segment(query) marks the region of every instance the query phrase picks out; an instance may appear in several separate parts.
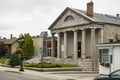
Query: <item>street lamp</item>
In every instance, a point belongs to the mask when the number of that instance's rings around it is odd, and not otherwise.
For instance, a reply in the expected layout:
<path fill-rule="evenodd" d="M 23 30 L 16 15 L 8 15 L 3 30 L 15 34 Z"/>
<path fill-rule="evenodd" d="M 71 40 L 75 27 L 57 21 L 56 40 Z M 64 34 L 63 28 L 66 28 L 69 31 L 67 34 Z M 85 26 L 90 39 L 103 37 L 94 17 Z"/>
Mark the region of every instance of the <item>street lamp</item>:
<path fill-rule="evenodd" d="M 24 71 L 23 66 L 23 61 L 22 54 L 23 50 L 22 52 L 22 46 L 24 42 L 24 37 L 22 36 L 20 36 L 18 40 L 19 44 L 20 44 L 19 47 L 18 52 L 20 56 L 20 67 L 19 71 Z"/>
<path fill-rule="evenodd" d="M 40 48 L 41 56 L 41 71 L 43 71 L 43 47 Z"/>
<path fill-rule="evenodd" d="M 46 48 L 44 47 L 40 47 L 41 59 L 41 71 L 43 71 L 43 55 Z"/>

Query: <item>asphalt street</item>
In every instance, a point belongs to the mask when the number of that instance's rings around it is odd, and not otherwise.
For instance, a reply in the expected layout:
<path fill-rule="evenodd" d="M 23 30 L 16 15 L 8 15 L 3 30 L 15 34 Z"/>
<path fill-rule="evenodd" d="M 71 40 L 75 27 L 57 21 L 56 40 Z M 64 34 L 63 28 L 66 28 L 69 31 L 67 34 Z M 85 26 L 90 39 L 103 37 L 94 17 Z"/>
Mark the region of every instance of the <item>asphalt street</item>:
<path fill-rule="evenodd" d="M 24 72 L 19 71 L 19 69 L 17 68 L 4 67 L 0 66 L 0 80 L 93 80 L 93 78 L 99 74 L 95 73 L 82 73 L 78 71 L 77 72 L 75 71 L 76 72 L 72 71 L 74 72 L 68 71 L 64 71 L 58 72 L 60 71 L 56 72 L 58 71 L 52 72 L 42 72 L 30 70 L 26 70 L 26 68 Z"/>
<path fill-rule="evenodd" d="M 40 76 L 27 75 L 25 74 L 14 72 L 4 71 L 0 71 L 0 80 L 2 80 L 54 80 L 49 78 L 49 79 L 48 78 L 44 78 Z"/>

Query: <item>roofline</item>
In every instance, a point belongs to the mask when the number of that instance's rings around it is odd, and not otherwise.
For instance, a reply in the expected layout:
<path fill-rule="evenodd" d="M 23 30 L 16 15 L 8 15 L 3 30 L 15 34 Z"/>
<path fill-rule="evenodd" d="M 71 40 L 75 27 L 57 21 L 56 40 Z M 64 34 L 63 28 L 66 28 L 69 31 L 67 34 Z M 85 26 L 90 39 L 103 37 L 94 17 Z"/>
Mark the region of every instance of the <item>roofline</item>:
<path fill-rule="evenodd" d="M 68 11 L 69 7 L 67 7 L 55 20 L 50 26 L 48 29 L 49 29 L 50 31 L 54 24 L 55 25 L 56 24 L 59 19 L 60 19 L 62 15 Z"/>
<path fill-rule="evenodd" d="M 78 12 L 76 9 L 70 8 L 71 10 L 80 15 L 81 15 L 87 19 L 94 22 L 95 20 L 82 13 Z"/>
<path fill-rule="evenodd" d="M 79 11 L 72 9 L 74 8 L 67 7 L 57 18 L 50 26 L 48 29 L 51 30 L 51 29 L 57 22 L 61 17 L 61 16 L 67 12 L 69 10 L 70 10 L 78 14 L 79 15 L 83 16 L 84 17 L 92 22 L 93 22 L 95 21 L 91 18 L 83 14 L 78 12 Z"/>
<path fill-rule="evenodd" d="M 79 12 L 75 9 L 73 8 L 67 7 L 57 18 L 50 26 L 48 29 L 51 30 L 52 28 L 57 22 L 61 17 L 63 15 L 69 10 L 73 11 L 73 12 L 77 13 L 77 14 L 82 16 L 89 20 L 91 23 L 101 24 L 105 25 L 103 24 L 108 24 L 120 26 L 120 24 L 109 23 L 107 22 L 102 22 L 96 21 L 90 17 L 84 14 Z"/>
<path fill-rule="evenodd" d="M 116 46 L 120 46 L 120 43 L 112 43 L 104 44 L 105 43 L 96 45 L 98 47 L 104 47 L 108 46 L 111 47 Z"/>

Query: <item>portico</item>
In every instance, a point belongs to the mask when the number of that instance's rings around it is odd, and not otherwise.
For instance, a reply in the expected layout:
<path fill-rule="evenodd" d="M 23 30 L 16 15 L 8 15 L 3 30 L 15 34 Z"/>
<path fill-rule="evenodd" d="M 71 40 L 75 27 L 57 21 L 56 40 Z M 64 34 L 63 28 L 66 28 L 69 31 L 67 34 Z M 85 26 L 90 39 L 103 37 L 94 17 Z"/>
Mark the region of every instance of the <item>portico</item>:
<path fill-rule="evenodd" d="M 70 57 L 74 59 L 78 59 L 79 58 L 83 59 L 90 58 L 90 59 L 95 57 L 96 53 L 96 49 L 95 47 L 96 43 L 101 42 L 102 34 L 101 35 L 102 28 L 100 27 L 92 27 L 91 25 L 91 28 L 83 28 L 75 27 L 78 29 L 74 29 L 72 30 L 69 28 L 65 30 L 54 30 L 52 34 L 52 35 L 57 34 L 58 39 L 57 40 L 57 58 L 66 58 Z M 56 54 L 54 52 L 54 36 L 52 36 L 52 55 Z"/>

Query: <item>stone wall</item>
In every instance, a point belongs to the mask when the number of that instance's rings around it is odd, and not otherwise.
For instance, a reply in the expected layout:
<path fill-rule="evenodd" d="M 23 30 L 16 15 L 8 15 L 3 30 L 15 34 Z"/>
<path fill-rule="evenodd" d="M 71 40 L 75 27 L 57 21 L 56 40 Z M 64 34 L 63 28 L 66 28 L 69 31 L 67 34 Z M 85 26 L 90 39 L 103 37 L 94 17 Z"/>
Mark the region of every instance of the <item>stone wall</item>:
<path fill-rule="evenodd" d="M 59 58 L 50 57 L 48 58 L 44 58 L 44 62 L 58 64 L 71 64 L 80 66 L 80 68 L 84 71 L 92 71 L 94 69 L 92 67 L 94 67 L 93 63 L 94 64 L 98 62 L 92 62 L 92 60 L 90 59 L 77 59 L 77 60 L 70 58 L 65 58 L 67 59 L 63 58 L 61 58 L 57 59 Z M 95 67 L 94 70 L 98 70 L 98 66 L 96 69 Z"/>
<path fill-rule="evenodd" d="M 104 24 L 103 33 L 103 41 L 104 43 L 109 42 L 110 37 L 111 38 L 115 40 L 113 41 L 116 41 L 116 35 L 117 33 L 120 40 L 120 26 L 110 25 L 106 24 L 105 26 Z"/>
<path fill-rule="evenodd" d="M 11 48 L 11 52 L 14 53 L 15 52 L 17 47 L 18 47 L 18 42 L 16 41 L 12 44 Z"/>
<path fill-rule="evenodd" d="M 40 56 L 40 47 L 43 47 L 43 38 L 37 37 L 39 38 L 33 38 L 32 41 L 33 39 L 34 51 L 34 56 Z"/>

